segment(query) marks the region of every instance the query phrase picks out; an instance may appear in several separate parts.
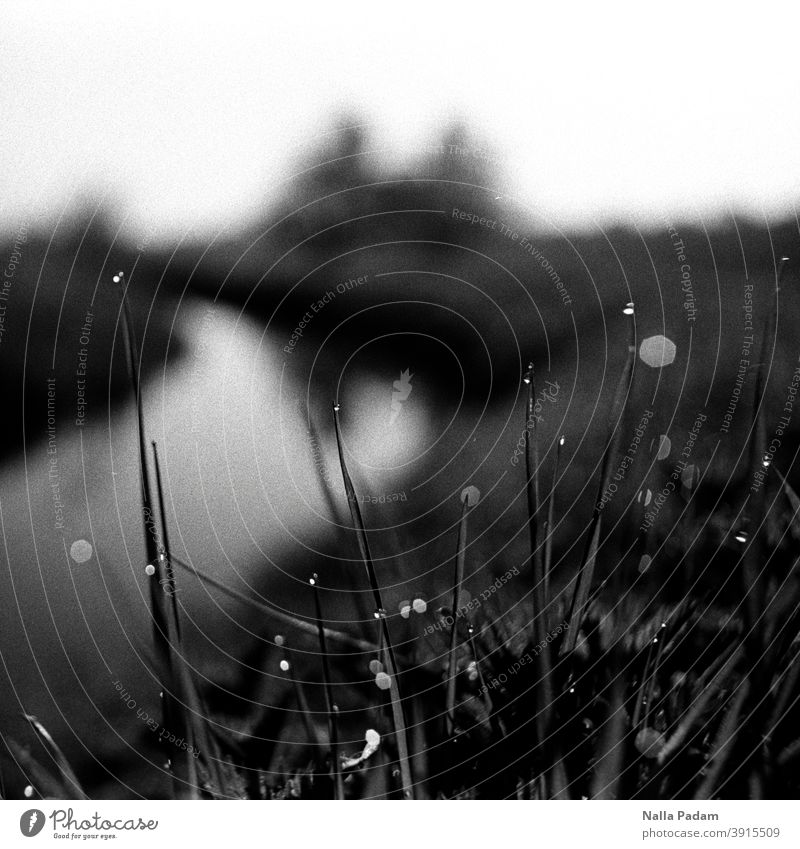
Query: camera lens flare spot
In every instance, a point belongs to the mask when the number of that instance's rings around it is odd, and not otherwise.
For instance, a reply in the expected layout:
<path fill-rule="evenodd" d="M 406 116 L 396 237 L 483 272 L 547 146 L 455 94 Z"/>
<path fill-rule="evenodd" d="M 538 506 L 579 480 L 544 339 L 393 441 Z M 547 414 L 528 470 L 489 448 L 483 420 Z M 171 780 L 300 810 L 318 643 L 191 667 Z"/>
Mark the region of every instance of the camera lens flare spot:
<path fill-rule="evenodd" d="M 83 564 L 91 559 L 93 552 L 93 547 L 86 539 L 80 539 L 73 542 L 69 551 L 71 559 L 78 564 Z"/>
<path fill-rule="evenodd" d="M 667 458 L 671 450 L 671 441 L 666 434 L 662 434 L 659 438 L 659 443 L 657 451 L 656 460 L 662 460 Z"/>

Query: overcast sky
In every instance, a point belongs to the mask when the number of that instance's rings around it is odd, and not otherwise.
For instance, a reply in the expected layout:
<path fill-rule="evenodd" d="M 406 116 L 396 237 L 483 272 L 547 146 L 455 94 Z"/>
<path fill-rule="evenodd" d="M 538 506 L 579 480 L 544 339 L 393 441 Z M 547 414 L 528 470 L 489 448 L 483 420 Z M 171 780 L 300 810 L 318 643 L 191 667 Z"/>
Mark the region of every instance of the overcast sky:
<path fill-rule="evenodd" d="M 253 212 L 286 176 L 301 151 L 314 149 L 341 109 L 369 124 L 371 145 L 398 159 L 433 138 L 446 119 L 464 118 L 502 155 L 506 171 L 503 188 L 563 222 L 586 225 L 595 218 L 648 217 L 667 209 L 707 213 L 746 209 L 756 215 L 791 213 L 800 192 L 800 111 L 798 107 L 797 16 L 790 5 L 748 4 L 746 13 L 728 5 L 677 3 L 577 6 L 554 2 L 537 9 L 531 3 L 290 3 L 278 14 L 266 3 L 171 4 L 3 3 L 0 13 L 0 227 L 11 231 L 20 220 L 56 216 L 79 198 L 111 192 L 134 229 L 149 225 L 171 234 L 192 225 L 210 229 Z"/>

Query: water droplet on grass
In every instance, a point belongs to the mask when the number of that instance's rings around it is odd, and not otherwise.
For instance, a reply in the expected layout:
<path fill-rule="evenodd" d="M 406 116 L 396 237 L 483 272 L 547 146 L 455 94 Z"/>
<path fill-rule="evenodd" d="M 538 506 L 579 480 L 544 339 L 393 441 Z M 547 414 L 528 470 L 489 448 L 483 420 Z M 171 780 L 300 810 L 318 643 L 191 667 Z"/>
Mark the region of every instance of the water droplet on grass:
<path fill-rule="evenodd" d="M 528 368 L 523 377 L 523 382 L 527 385 L 531 384 L 533 374 L 534 366 L 532 362 L 528 364 Z"/>
<path fill-rule="evenodd" d="M 660 334 L 645 338 L 642 342 L 639 351 L 639 355 L 642 361 L 647 365 L 653 368 L 661 368 L 669 365 L 675 360 L 676 352 L 676 346 L 671 340 Z"/>
<path fill-rule="evenodd" d="M 461 499 L 462 504 L 466 502 L 467 506 L 471 508 L 478 504 L 480 497 L 480 491 L 474 486 L 471 485 L 462 490 Z"/>

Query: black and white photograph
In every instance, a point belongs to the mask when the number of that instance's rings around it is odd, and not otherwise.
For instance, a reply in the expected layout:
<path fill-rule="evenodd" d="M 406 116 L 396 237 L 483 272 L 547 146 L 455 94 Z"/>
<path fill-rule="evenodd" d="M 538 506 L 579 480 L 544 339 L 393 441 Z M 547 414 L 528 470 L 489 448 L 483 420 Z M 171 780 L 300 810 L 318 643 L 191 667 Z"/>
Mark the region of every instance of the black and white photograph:
<path fill-rule="evenodd" d="M 152 847 L 194 842 L 347 846 L 364 837 L 399 846 L 416 839 L 535 845 L 800 845 L 800 156 L 799 12 L 789 4 L 338 3 L 13 3 L 0 6 L 0 401 L 0 844 L 28 846 L 27 839 L 114 840 Z M 385 809 L 387 801 L 467 802 L 461 813 L 430 805 Z"/>

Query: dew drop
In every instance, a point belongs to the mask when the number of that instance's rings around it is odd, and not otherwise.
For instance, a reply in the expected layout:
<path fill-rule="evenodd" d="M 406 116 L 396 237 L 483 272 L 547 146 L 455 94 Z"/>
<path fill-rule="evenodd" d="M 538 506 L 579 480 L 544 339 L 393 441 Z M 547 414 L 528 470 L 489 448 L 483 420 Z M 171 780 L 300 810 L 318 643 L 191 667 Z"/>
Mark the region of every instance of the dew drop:
<path fill-rule="evenodd" d="M 287 660 L 283 659 L 284 660 L 281 660 L 279 665 L 281 670 L 284 672 L 288 672 L 290 668 L 290 664 Z"/>
<path fill-rule="evenodd" d="M 409 600 L 404 600 L 399 603 L 399 609 L 401 617 L 405 619 L 409 618 L 411 611 L 411 604 Z"/>
<path fill-rule="evenodd" d="M 744 544 L 747 542 L 749 537 L 747 531 L 741 530 L 736 533 L 735 538 L 738 543 Z"/>
<path fill-rule="evenodd" d="M 671 441 L 666 434 L 662 434 L 659 438 L 660 442 L 657 451 L 656 460 L 662 460 L 667 458 L 671 450 Z"/>
<path fill-rule="evenodd" d="M 386 690 L 390 689 L 392 684 L 391 677 L 387 674 L 382 671 L 376 674 L 375 678 L 375 682 L 378 688 L 382 690 Z"/>
<path fill-rule="evenodd" d="M 647 365 L 653 368 L 661 368 L 669 365 L 675 360 L 676 352 L 676 346 L 671 340 L 660 334 L 645 338 L 642 342 L 639 351 L 639 355 L 642 361 Z"/>
<path fill-rule="evenodd" d="M 149 576 L 153 576 L 155 573 L 155 566 L 152 564 L 148 564 L 145 568 L 145 573 Z"/>
<path fill-rule="evenodd" d="M 633 302 L 628 302 L 623 310 L 623 315 L 634 315 L 634 306 Z"/>
<path fill-rule="evenodd" d="M 377 676 L 381 672 L 383 671 L 383 665 L 378 659 L 374 659 L 369 662 L 369 669 L 372 674 Z"/>
<path fill-rule="evenodd" d="M 530 385 L 532 378 L 533 374 L 534 366 L 532 362 L 528 363 L 528 368 L 523 377 L 523 381 L 526 385 Z"/>
<path fill-rule="evenodd" d="M 461 500 L 462 504 L 466 502 L 467 506 L 471 508 L 476 506 L 478 504 L 480 497 L 480 491 L 474 486 L 470 485 L 461 491 Z"/>
<path fill-rule="evenodd" d="M 427 605 L 426 601 L 421 598 L 417 598 L 413 600 L 412 606 L 415 613 L 422 614 L 427 611 Z"/>
<path fill-rule="evenodd" d="M 644 574 L 648 569 L 651 565 L 652 559 L 649 555 L 645 554 L 641 556 L 638 568 L 639 574 Z"/>
<path fill-rule="evenodd" d="M 559 445 L 562 446 L 565 444 L 565 437 L 562 435 L 559 440 Z"/>
<path fill-rule="evenodd" d="M 33 787 L 30 785 L 26 785 L 23 792 L 26 799 L 27 798 L 32 798 L 34 791 Z"/>
<path fill-rule="evenodd" d="M 274 644 L 279 647 L 280 647 L 284 646 L 285 642 L 284 636 L 280 635 L 276 635 L 274 639 Z"/>

